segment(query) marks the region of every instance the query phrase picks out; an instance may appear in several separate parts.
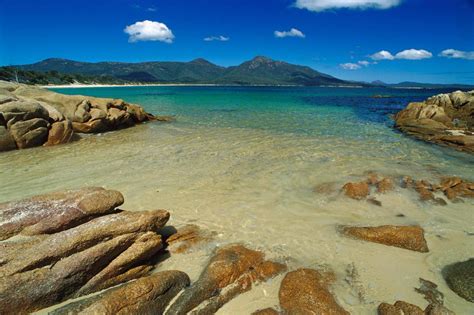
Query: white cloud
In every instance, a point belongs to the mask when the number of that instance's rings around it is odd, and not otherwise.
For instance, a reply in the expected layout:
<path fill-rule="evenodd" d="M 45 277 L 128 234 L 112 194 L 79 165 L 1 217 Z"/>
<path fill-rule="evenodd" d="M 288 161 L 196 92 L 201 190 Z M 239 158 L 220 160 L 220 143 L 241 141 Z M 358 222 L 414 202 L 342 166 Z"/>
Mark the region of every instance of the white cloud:
<path fill-rule="evenodd" d="M 299 30 L 295 28 L 291 28 L 290 31 L 275 31 L 274 33 L 275 37 L 280 38 L 290 37 L 294 37 L 305 38 L 305 34 L 304 34 Z"/>
<path fill-rule="evenodd" d="M 204 41 L 229 41 L 230 39 L 230 38 L 225 36 L 219 35 L 221 36 L 211 36 L 204 38 Z"/>
<path fill-rule="evenodd" d="M 421 49 L 420 50 L 414 49 L 409 49 L 400 52 L 395 55 L 396 60 L 397 59 L 416 60 L 426 59 L 430 58 L 433 56 L 431 52 Z"/>
<path fill-rule="evenodd" d="M 383 50 L 380 51 L 371 55 L 370 56 L 371 59 L 376 60 L 392 60 L 395 58 L 390 52 Z"/>
<path fill-rule="evenodd" d="M 364 61 L 358 61 L 358 64 L 366 67 L 370 65 L 371 63 L 368 61 L 362 60 Z"/>
<path fill-rule="evenodd" d="M 345 64 L 340 64 L 340 67 L 345 70 L 357 70 L 361 68 L 361 65 L 354 63 L 343 63 Z"/>
<path fill-rule="evenodd" d="M 319 12 L 332 9 L 370 9 L 368 8 L 377 9 L 388 9 L 392 7 L 396 6 L 400 4 L 402 0 L 296 0 L 295 6 L 298 8 Z"/>
<path fill-rule="evenodd" d="M 474 51 L 463 51 L 452 49 L 445 49 L 447 50 L 443 50 L 439 55 L 439 56 L 448 58 L 461 59 L 474 60 Z"/>
<path fill-rule="evenodd" d="M 172 43 L 174 38 L 172 31 L 163 23 L 153 21 L 145 20 L 146 21 L 137 22 L 131 25 L 127 26 L 123 31 L 129 35 L 129 42 L 146 41 L 162 41 L 168 43 Z"/>
<path fill-rule="evenodd" d="M 150 7 L 146 9 L 148 10 L 147 11 L 151 12 L 155 12 L 158 10 L 154 7 Z"/>

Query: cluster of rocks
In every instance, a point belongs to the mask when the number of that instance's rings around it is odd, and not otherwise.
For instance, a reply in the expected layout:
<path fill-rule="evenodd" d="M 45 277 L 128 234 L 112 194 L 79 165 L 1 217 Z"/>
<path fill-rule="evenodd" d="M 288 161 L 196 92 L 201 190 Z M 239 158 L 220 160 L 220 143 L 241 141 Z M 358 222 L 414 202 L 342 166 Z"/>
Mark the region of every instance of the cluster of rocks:
<path fill-rule="evenodd" d="M 456 148 L 456 149 L 474 154 L 474 91 L 467 92 L 457 91 L 449 94 L 440 94 L 429 98 L 423 102 L 417 102 L 411 103 L 403 110 L 396 114 L 395 119 L 395 127 L 402 131 L 419 139 Z"/>
<path fill-rule="evenodd" d="M 447 200 L 452 202 L 458 202 L 465 198 L 474 198 L 474 182 L 467 181 L 457 177 L 442 177 L 438 183 L 431 183 L 427 180 L 416 180 L 409 176 L 395 177 L 385 176 L 381 176 L 373 172 L 369 172 L 368 177 L 362 181 L 356 182 L 348 182 L 341 189 L 347 197 L 357 200 L 366 200 L 374 205 L 382 206 L 382 203 L 372 194 L 383 194 L 394 190 L 397 186 L 401 188 L 414 190 L 418 194 L 421 201 L 429 201 L 439 205 L 447 205 Z"/>
<path fill-rule="evenodd" d="M 21 149 L 43 145 L 48 146 L 70 142 L 73 137 L 74 133 L 98 133 L 128 127 L 150 120 L 155 120 L 154 116 L 145 112 L 142 107 L 117 99 L 96 98 L 77 95 L 64 95 L 41 88 L 8 82 L 0 81 L 0 151 L 4 151 L 16 149 Z"/>
<path fill-rule="evenodd" d="M 125 202 L 121 192 L 94 187 L 75 190 L 46 194 L 22 200 L 0 204 L 0 309 L 2 314 L 23 314 L 43 309 L 74 298 L 78 299 L 53 310 L 52 314 L 212 314 L 239 294 L 251 290 L 253 286 L 288 270 L 286 264 L 266 259 L 264 253 L 246 247 L 240 244 L 217 246 L 197 281 L 192 283 L 186 273 L 176 270 L 152 272 L 156 264 L 166 264 L 166 257 L 186 253 L 200 244 L 208 244 L 214 237 L 214 233 L 203 230 L 192 224 L 177 229 L 166 225 L 170 216 L 166 210 L 128 211 L 117 208 Z M 336 277 L 332 270 L 300 268 L 286 273 L 281 283 L 279 293 L 279 306 L 257 311 L 254 314 L 349 314 L 338 302 L 331 289 Z M 407 249 L 424 253 L 429 250 L 421 227 L 402 226 L 356 227 L 339 227 L 342 236 Z M 472 260 L 446 267 L 443 273 L 452 290 L 469 301 L 473 298 L 472 279 Z M 399 314 L 391 311 L 406 308 L 404 301 L 391 305 L 383 303 L 379 308 L 379 314 Z M 431 303 L 430 309 L 439 309 L 443 305 Z M 427 314 L 444 314 L 432 312 Z"/>

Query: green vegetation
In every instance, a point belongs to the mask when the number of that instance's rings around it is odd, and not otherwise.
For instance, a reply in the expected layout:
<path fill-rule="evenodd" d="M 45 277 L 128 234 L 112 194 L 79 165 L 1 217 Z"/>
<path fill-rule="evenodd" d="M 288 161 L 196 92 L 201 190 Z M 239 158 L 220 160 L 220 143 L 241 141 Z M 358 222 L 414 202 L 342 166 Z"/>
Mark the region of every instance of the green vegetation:
<path fill-rule="evenodd" d="M 91 84 L 121 84 L 128 83 L 127 81 L 109 76 L 90 76 L 79 74 L 65 74 L 54 70 L 43 72 L 27 70 L 24 70 L 20 68 L 6 66 L 8 67 L 0 67 L 0 80 L 11 81 L 29 84 L 46 85 L 51 84 L 55 85 L 76 83 Z"/>

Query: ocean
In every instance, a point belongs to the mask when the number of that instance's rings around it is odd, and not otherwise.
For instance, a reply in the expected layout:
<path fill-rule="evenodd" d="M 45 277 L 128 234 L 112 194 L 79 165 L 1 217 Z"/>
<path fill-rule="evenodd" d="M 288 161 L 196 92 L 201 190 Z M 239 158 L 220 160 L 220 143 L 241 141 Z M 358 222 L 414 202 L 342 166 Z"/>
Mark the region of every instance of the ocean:
<path fill-rule="evenodd" d="M 413 89 L 288 87 L 225 87 L 146 86 L 140 87 L 83 88 L 53 89 L 62 93 L 118 98 L 141 105 L 151 114 L 176 116 L 176 122 L 168 123 L 153 122 L 114 132 L 85 136 L 79 141 L 65 145 L 7 152 L 0 154 L 0 202 L 55 190 L 85 186 L 101 186 L 122 191 L 126 201 L 122 208 L 131 210 L 166 209 L 171 212 L 171 225 L 194 223 L 218 233 L 215 243 L 194 253 L 186 262 L 172 260 L 165 269 L 173 267 L 186 271 L 195 279 L 206 260 L 213 246 L 233 242 L 240 242 L 264 251 L 268 257 L 286 262 L 290 268 L 324 266 L 332 268 L 337 276 L 334 290 L 342 306 L 354 314 L 363 314 L 374 310 L 379 303 L 401 300 L 423 306 L 428 303 L 412 289 L 419 286 L 419 277 L 436 282 L 445 296 L 446 306 L 459 314 L 468 314 L 473 305 L 459 298 L 446 285 L 440 272 L 444 265 L 471 258 L 473 249 L 473 200 L 441 206 L 421 202 L 414 192 L 398 187 L 391 193 L 375 195 L 383 207 L 347 198 L 337 191 L 347 182 L 364 180 L 368 171 L 394 177 L 406 175 L 435 182 L 443 176 L 454 175 L 474 181 L 474 156 L 416 140 L 394 130 L 391 116 L 413 101 L 421 101 L 432 95 L 450 91 Z M 419 224 L 424 228 L 430 252 L 426 254 L 341 237 L 336 226 L 345 225 Z M 282 277 L 277 277 L 234 299 L 220 310 L 219 314 L 243 313 L 278 304 L 278 284 Z M 314 187 L 336 187 L 327 193 Z M 374 95 L 390 96 L 377 99 Z"/>

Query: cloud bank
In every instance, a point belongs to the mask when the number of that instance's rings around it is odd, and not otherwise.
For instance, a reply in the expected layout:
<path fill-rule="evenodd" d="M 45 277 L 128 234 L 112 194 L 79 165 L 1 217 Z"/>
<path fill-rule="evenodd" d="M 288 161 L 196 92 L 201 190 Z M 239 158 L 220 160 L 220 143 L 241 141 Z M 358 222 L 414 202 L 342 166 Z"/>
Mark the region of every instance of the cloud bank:
<path fill-rule="evenodd" d="M 302 9 L 306 9 L 312 11 L 319 12 L 332 9 L 388 9 L 392 7 L 398 6 L 401 2 L 401 0 L 296 0 L 295 7 Z"/>
<path fill-rule="evenodd" d="M 474 51 L 463 51 L 452 49 L 445 49 L 447 50 L 443 50 L 439 55 L 439 56 L 449 58 L 455 59 L 459 59 L 474 60 Z"/>
<path fill-rule="evenodd" d="M 229 41 L 230 39 L 231 38 L 224 36 L 221 35 L 217 36 L 211 36 L 204 38 L 204 41 Z"/>
<path fill-rule="evenodd" d="M 290 37 L 294 37 L 305 38 L 305 34 L 304 34 L 299 30 L 295 28 L 292 28 L 288 31 L 275 31 L 274 33 L 275 37 L 280 38 Z"/>
<path fill-rule="evenodd" d="M 129 35 L 129 42 L 133 43 L 139 41 L 160 41 L 168 43 L 172 43 L 175 37 L 172 32 L 164 23 L 146 20 L 132 24 L 128 26 L 124 29 L 124 32 Z"/>
<path fill-rule="evenodd" d="M 373 54 L 369 56 L 372 60 L 380 61 L 381 60 L 392 60 L 396 59 L 413 60 L 418 60 L 431 58 L 433 55 L 432 53 L 426 50 L 422 49 L 407 49 L 409 50 L 404 50 L 399 52 L 395 55 L 393 55 L 389 51 L 383 50 L 380 51 Z"/>
<path fill-rule="evenodd" d="M 361 68 L 361 65 L 354 63 L 343 63 L 345 64 L 340 64 L 340 67 L 345 70 L 357 70 Z"/>

